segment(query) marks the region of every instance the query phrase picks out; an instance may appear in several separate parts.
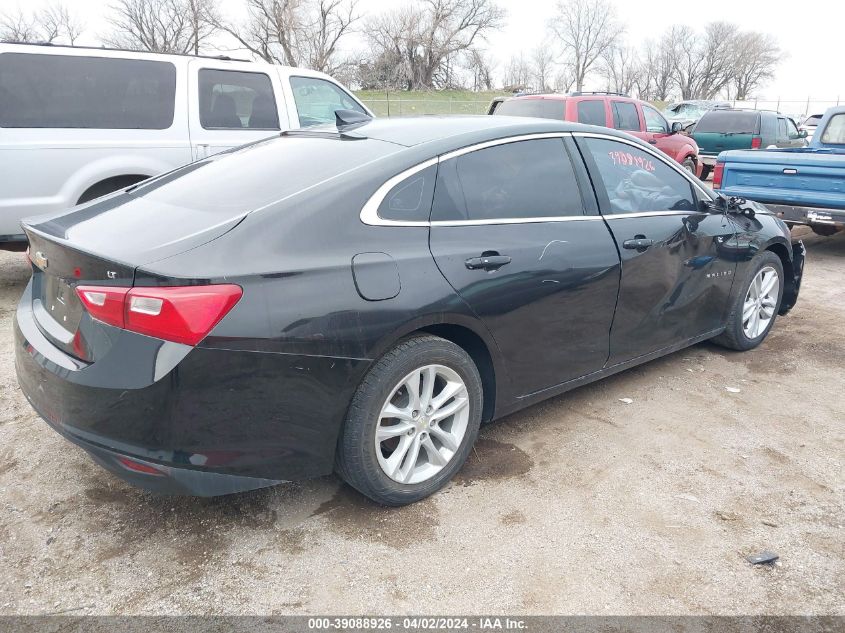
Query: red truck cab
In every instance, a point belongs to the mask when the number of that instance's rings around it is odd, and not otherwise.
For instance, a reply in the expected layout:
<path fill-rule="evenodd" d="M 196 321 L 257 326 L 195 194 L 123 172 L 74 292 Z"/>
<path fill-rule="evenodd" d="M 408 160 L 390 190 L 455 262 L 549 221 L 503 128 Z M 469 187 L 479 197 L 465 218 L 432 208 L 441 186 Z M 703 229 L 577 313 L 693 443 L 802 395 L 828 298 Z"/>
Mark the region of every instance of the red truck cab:
<path fill-rule="evenodd" d="M 494 115 L 525 116 L 558 119 L 612 128 L 629 133 L 655 146 L 699 178 L 702 172 L 702 164 L 699 158 L 699 148 L 691 137 L 673 131 L 672 126 L 659 111 L 648 103 L 619 94 L 600 92 L 576 92 L 568 94 L 547 94 L 519 96 L 505 100 L 495 108 Z"/>

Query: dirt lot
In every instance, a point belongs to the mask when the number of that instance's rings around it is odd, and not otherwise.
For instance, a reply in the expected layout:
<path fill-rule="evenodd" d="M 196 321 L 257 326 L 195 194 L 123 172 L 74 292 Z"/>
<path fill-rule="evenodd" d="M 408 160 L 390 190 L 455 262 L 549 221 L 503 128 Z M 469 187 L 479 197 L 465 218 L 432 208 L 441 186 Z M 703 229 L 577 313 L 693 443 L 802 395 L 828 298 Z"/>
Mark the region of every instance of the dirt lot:
<path fill-rule="evenodd" d="M 21 254 L 0 254 L 0 561 L 0 613 L 150 613 L 305 614 L 336 613 L 845 614 L 845 234 L 830 238 L 811 237 L 802 300 L 760 349 L 740 355 L 706 343 L 552 400 L 486 427 L 470 463 L 444 492 L 414 506 L 392 510 L 376 507 L 332 477 L 214 500 L 163 498 L 132 489 L 101 469 L 36 418 L 17 387 L 13 369 L 11 319 L 28 272 Z M 777 565 L 752 567 L 744 556 L 766 549 L 781 555 Z"/>

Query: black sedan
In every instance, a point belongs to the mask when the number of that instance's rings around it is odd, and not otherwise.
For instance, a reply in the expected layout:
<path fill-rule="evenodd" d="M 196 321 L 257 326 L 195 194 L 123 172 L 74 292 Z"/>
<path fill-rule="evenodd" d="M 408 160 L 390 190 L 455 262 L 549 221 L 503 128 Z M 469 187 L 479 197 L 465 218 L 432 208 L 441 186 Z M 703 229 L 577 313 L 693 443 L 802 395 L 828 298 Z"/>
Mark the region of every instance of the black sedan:
<path fill-rule="evenodd" d="M 710 338 L 737 351 L 756 347 L 798 298 L 804 247 L 791 243 L 787 227 L 758 204 L 720 198 L 660 152 L 621 132 L 551 120 L 486 117 L 380 120 L 347 125 L 340 112 L 338 127 L 292 132 L 204 160 L 62 213 L 26 221 L 33 275 L 15 315 L 16 363 L 21 389 L 46 422 L 112 472 L 148 490 L 214 496 L 334 472 L 380 504 L 401 505 L 420 499 L 443 487 L 467 459 L 480 425 L 552 396 Z"/>

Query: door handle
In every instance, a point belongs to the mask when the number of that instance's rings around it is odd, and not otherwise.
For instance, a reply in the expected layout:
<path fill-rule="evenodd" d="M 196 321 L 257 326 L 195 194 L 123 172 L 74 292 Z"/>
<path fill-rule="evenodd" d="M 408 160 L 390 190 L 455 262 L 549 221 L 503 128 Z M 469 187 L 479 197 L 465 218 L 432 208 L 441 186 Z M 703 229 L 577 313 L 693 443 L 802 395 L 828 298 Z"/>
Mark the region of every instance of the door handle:
<path fill-rule="evenodd" d="M 644 236 L 638 236 L 634 239 L 630 239 L 623 242 L 623 248 L 628 249 L 643 251 L 647 249 L 653 245 L 653 240 L 645 238 Z"/>
<path fill-rule="evenodd" d="M 484 254 L 479 257 L 468 258 L 465 262 L 466 269 L 473 270 L 481 269 L 490 271 L 492 270 L 496 270 L 511 262 L 511 257 L 496 253 L 488 255 Z"/>

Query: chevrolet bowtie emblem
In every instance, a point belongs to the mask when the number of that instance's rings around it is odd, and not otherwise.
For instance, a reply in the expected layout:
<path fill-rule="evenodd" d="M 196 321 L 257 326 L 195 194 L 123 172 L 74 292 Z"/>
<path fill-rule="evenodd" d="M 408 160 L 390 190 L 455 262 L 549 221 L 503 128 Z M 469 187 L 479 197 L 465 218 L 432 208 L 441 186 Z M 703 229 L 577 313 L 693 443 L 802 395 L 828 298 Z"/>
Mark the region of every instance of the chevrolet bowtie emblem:
<path fill-rule="evenodd" d="M 33 263 L 39 268 L 43 270 L 48 267 L 48 261 L 47 257 L 43 255 L 44 254 L 39 251 L 34 254 L 32 259 Z"/>

